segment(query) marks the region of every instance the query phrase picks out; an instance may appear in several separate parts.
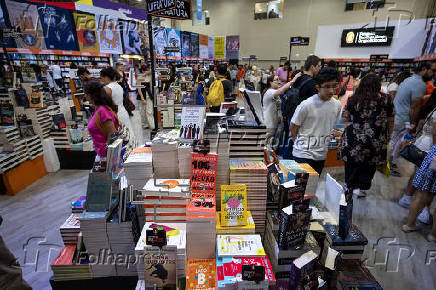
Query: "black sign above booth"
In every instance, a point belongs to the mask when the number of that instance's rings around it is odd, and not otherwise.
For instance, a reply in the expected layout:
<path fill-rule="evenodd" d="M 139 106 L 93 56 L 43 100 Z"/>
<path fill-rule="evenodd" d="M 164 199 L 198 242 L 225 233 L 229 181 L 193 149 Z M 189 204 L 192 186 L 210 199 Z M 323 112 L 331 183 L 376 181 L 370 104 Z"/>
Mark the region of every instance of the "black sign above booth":
<path fill-rule="evenodd" d="M 341 47 L 365 47 L 386 46 L 390 46 L 393 38 L 394 26 L 387 27 L 368 28 L 358 29 L 347 29 L 343 30 L 341 40 Z"/>

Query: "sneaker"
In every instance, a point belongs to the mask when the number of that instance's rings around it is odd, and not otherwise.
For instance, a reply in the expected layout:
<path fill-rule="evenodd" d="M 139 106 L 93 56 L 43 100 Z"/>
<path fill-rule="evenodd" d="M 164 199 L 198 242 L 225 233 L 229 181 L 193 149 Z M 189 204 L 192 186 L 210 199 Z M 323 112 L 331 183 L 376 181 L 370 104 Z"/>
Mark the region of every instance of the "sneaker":
<path fill-rule="evenodd" d="M 402 227 L 402 231 L 406 233 L 413 232 L 413 231 L 417 231 L 419 229 L 416 226 L 412 227 L 406 226 L 408 225 L 403 225 Z"/>
<path fill-rule="evenodd" d="M 353 195 L 357 195 L 357 197 L 360 193 L 360 189 L 353 189 Z"/>
<path fill-rule="evenodd" d="M 409 209 L 411 202 L 413 198 L 413 196 L 405 195 L 404 194 L 400 200 L 399 200 L 398 204 L 402 207 L 408 209 Z"/>
<path fill-rule="evenodd" d="M 363 190 L 360 190 L 357 196 L 359 198 L 366 198 L 367 194 L 367 192 Z"/>
<path fill-rule="evenodd" d="M 436 237 L 431 234 L 428 234 L 427 237 L 427 239 L 429 242 L 436 243 Z"/>
<path fill-rule="evenodd" d="M 430 223 L 430 215 L 429 211 L 427 207 L 425 207 L 417 217 L 418 221 L 424 224 L 429 225 Z"/>

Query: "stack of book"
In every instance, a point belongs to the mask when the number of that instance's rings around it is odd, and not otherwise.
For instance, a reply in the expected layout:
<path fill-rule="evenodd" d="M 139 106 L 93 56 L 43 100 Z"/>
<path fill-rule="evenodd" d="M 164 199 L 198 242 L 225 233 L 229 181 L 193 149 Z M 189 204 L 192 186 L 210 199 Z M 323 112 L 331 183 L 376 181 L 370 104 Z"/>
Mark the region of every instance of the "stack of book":
<path fill-rule="evenodd" d="M 108 216 L 108 212 L 92 212 L 84 211 L 80 217 L 80 229 L 83 235 L 83 239 L 85 247 L 89 255 L 93 255 L 94 257 L 98 257 L 101 251 L 106 252 L 106 253 L 110 252 L 110 247 L 106 227 L 106 221 Z M 94 277 L 114 276 L 116 272 L 115 264 L 109 263 L 103 263 L 91 264 L 91 269 Z"/>
<path fill-rule="evenodd" d="M 230 159 L 229 170 L 230 168 L 230 184 L 246 184 L 247 188 L 247 198 L 248 208 L 251 212 L 256 226 L 256 232 L 263 235 L 265 230 L 266 211 L 267 189 L 267 176 L 268 170 L 265 164 L 261 161 L 254 161 L 244 160 Z"/>
<path fill-rule="evenodd" d="M 337 279 L 336 286 L 338 290 L 360 289 L 364 289 L 381 290 L 383 289 L 370 272 L 365 266 L 362 261 L 358 260 L 341 260 L 338 264 L 336 268 L 337 274 Z"/>
<path fill-rule="evenodd" d="M 128 185 L 132 185 L 134 190 L 139 190 L 143 188 L 146 183 L 152 176 L 152 153 L 150 147 L 142 147 L 133 149 L 127 159 L 124 163 L 125 173 L 127 179 Z"/>
<path fill-rule="evenodd" d="M 216 239 L 217 251 L 217 255 L 219 258 L 226 257 L 262 257 L 266 255 L 262 243 L 260 235 L 254 234 L 256 235 L 217 235 Z"/>
<path fill-rule="evenodd" d="M 319 179 L 319 175 L 309 164 L 305 163 L 298 163 L 293 160 L 280 160 L 279 166 L 280 170 L 279 169 L 280 180 L 282 184 L 296 179 L 296 176 L 298 179 L 298 173 L 308 173 L 307 179 L 307 183 L 305 186 L 305 193 L 311 195 L 315 195 Z"/>
<path fill-rule="evenodd" d="M 180 143 L 178 146 L 178 158 L 179 174 L 180 178 L 185 179 L 190 179 L 191 173 L 191 161 L 192 145 L 188 143 Z"/>
<path fill-rule="evenodd" d="M 78 241 L 78 236 L 80 232 L 80 223 L 79 216 L 80 218 L 80 213 L 72 213 L 67 219 L 60 227 L 60 231 L 64 245 L 72 244 L 76 245 Z"/>
<path fill-rule="evenodd" d="M 143 189 L 144 208 L 145 220 L 147 222 L 182 222 L 186 221 L 186 199 L 189 193 L 189 179 L 149 179 Z"/>
<path fill-rule="evenodd" d="M 17 127 L 13 126 L 1 126 L 0 129 L 0 142 L 3 146 L 4 151 L 12 151 L 13 149 L 13 144 L 19 141 L 20 141 L 20 133 Z"/>
<path fill-rule="evenodd" d="M 84 210 L 84 205 L 86 200 L 86 196 L 79 196 L 74 203 L 73 201 L 71 205 L 72 211 L 72 213 L 82 213 Z"/>
<path fill-rule="evenodd" d="M 16 107 L 15 110 L 17 114 L 25 114 L 28 119 L 32 120 L 32 123 L 35 133 L 39 135 L 42 139 L 49 138 L 51 129 L 53 125 L 53 121 L 50 115 L 49 115 L 46 107 L 38 108 L 33 108 L 25 109 L 22 107 Z"/>
<path fill-rule="evenodd" d="M 217 235 L 228 234 L 255 234 L 255 224 L 250 211 L 248 211 L 248 215 L 247 220 L 245 225 L 239 226 L 233 226 L 231 227 L 222 225 L 221 222 L 221 217 L 220 212 L 217 212 L 216 217 L 216 233 Z"/>
<path fill-rule="evenodd" d="M 175 179 L 179 178 L 178 153 L 178 130 L 174 130 L 169 132 L 164 132 L 156 136 L 152 141 L 152 156 L 154 173 L 156 178 L 171 178 Z"/>
<path fill-rule="evenodd" d="M 138 258 L 136 262 L 137 273 L 140 280 L 146 280 L 145 273 L 144 261 L 145 249 L 153 248 L 157 248 L 146 244 L 146 231 L 151 230 L 157 227 L 165 230 L 167 239 L 167 245 L 162 248 L 164 251 L 166 248 L 175 247 L 177 248 L 176 255 L 176 265 L 177 277 L 180 278 L 185 277 L 186 269 L 186 254 L 187 240 L 186 223 L 146 223 L 143 228 L 141 235 L 136 245 L 135 249 L 135 253 Z"/>
<path fill-rule="evenodd" d="M 367 239 L 359 229 L 356 225 L 352 225 L 346 238 L 342 239 L 339 235 L 339 225 L 323 225 L 326 232 L 326 240 L 324 243 L 324 249 L 329 247 L 341 253 L 341 258 L 346 259 L 361 260 L 365 247 L 368 243 Z"/>
<path fill-rule="evenodd" d="M 228 131 L 231 139 L 230 144 L 230 158 L 234 159 L 255 160 L 259 161 L 264 159 L 264 154 L 263 149 L 264 149 L 267 130 L 265 126 L 258 126 L 255 122 L 233 123 L 234 124 L 229 123 Z"/>
<path fill-rule="evenodd" d="M 32 160 L 39 156 L 43 155 L 43 146 L 40 138 L 38 135 L 34 135 L 36 136 L 29 137 L 25 139 L 27 155 L 30 160 Z"/>
<path fill-rule="evenodd" d="M 29 159 L 29 157 L 26 146 L 26 140 L 20 139 L 22 140 L 16 141 L 18 142 L 13 143 L 13 152 L 17 154 L 17 156 L 19 156 L 22 162 L 23 162 Z M 41 152 L 42 150 L 42 145 L 41 147 Z M 38 139 L 40 138 L 37 135 Z"/>
<path fill-rule="evenodd" d="M 89 261 L 85 261 L 80 255 L 80 251 L 76 249 L 76 245 L 67 245 L 63 248 L 62 248 L 58 255 L 51 264 L 51 268 L 53 272 L 55 282 L 56 281 L 73 280 L 92 279 L 93 277 L 90 267 Z"/>
<path fill-rule="evenodd" d="M 50 133 L 50 138 L 53 139 L 55 148 L 64 149 L 70 149 L 70 144 L 68 135 L 67 128 L 59 128 L 61 129 L 51 130 Z"/>
<path fill-rule="evenodd" d="M 125 222 L 113 222 L 107 223 L 107 231 L 108 239 L 111 251 L 116 257 L 121 256 L 125 258 L 135 256 L 135 243 L 133 238 L 132 229 L 132 221 L 127 221 Z M 137 274 L 137 270 L 133 263 L 116 263 L 116 270 L 117 276 L 134 276 Z"/>
<path fill-rule="evenodd" d="M 187 258 L 190 259 L 205 259 L 203 258 L 211 259 L 215 257 L 216 226 L 216 213 L 212 216 L 194 215 L 187 215 L 187 224 L 186 226 L 188 235 L 187 236 Z"/>
<path fill-rule="evenodd" d="M 0 155 L 0 172 L 4 173 L 5 172 L 17 166 L 21 163 L 22 163 L 22 160 L 19 155 L 18 156 L 16 152 L 1 152 Z"/>

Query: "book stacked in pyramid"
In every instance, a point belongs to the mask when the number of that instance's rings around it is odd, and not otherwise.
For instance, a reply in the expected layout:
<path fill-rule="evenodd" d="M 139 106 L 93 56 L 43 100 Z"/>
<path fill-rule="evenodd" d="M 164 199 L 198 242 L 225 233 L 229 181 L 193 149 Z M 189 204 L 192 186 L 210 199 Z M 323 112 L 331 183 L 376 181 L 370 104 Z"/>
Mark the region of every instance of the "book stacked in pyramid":
<path fill-rule="evenodd" d="M 246 160 L 230 159 L 229 170 L 230 168 L 230 184 L 245 184 L 247 187 L 247 198 L 248 210 L 250 210 L 256 226 L 256 233 L 263 234 L 265 229 L 266 211 L 267 189 L 267 176 L 268 170 L 265 164 L 261 161 L 252 161 Z"/>
<path fill-rule="evenodd" d="M 154 173 L 156 178 L 168 178 L 175 179 L 179 178 L 178 153 L 178 130 L 173 130 L 169 132 L 163 132 L 155 136 L 155 137 L 152 141 L 152 156 Z"/>
<path fill-rule="evenodd" d="M 305 187 L 305 193 L 309 195 L 315 195 L 319 179 L 319 175 L 309 164 L 305 163 L 298 163 L 293 160 L 280 160 L 279 165 L 280 169 L 279 173 L 281 182 L 282 184 L 299 178 L 303 178 L 307 179 Z M 302 174 L 308 174 L 303 176 Z"/>
<path fill-rule="evenodd" d="M 143 189 L 144 210 L 146 222 L 182 222 L 186 221 L 186 199 L 189 195 L 189 179 L 149 179 Z"/>
<path fill-rule="evenodd" d="M 326 233 L 326 240 L 324 243 L 324 249 L 329 247 L 341 253 L 341 259 L 353 259 L 357 260 L 361 259 L 364 251 L 365 246 L 368 244 L 368 240 L 359 229 L 356 225 L 351 225 L 348 234 L 345 239 L 342 239 L 339 234 L 339 225 L 323 225 Z"/>
<path fill-rule="evenodd" d="M 50 265 L 53 272 L 54 278 L 55 281 L 76 280 L 88 279 L 92 279 L 93 277 L 90 267 L 89 261 L 85 261 L 80 254 L 80 250 L 76 248 L 76 245 L 67 245 L 63 247 L 57 256 Z"/>
<path fill-rule="evenodd" d="M 216 289 L 216 264 L 215 259 L 193 259 L 187 261 L 186 278 L 186 289 L 198 290 L 203 289 Z"/>
<path fill-rule="evenodd" d="M 255 234 L 255 225 L 250 211 L 248 211 L 247 214 L 247 219 L 245 225 L 228 227 L 230 226 L 221 225 L 221 213 L 217 211 L 216 218 L 216 233 L 217 235 L 221 234 Z"/>
<path fill-rule="evenodd" d="M 108 253 L 111 250 L 107 234 L 106 221 L 108 216 L 108 212 L 92 212 L 84 211 L 80 217 L 80 229 L 83 235 L 83 239 L 85 247 L 89 255 L 93 255 L 94 257 L 98 257 L 101 251 Z M 116 275 L 116 271 L 115 264 L 109 263 L 97 263 L 91 265 L 91 269 L 94 277 L 103 277 L 112 276 Z"/>
<path fill-rule="evenodd" d="M 178 146 L 178 158 L 179 174 L 180 178 L 185 179 L 190 179 L 191 173 L 191 161 L 192 145 L 188 143 L 180 143 Z"/>
<path fill-rule="evenodd" d="M 318 277 L 315 271 L 315 269 L 318 259 L 318 254 L 312 251 L 308 251 L 293 261 L 291 267 L 289 283 L 289 289 L 318 289 Z"/>
<path fill-rule="evenodd" d="M 80 223 L 79 216 L 80 218 L 80 213 L 72 213 L 60 227 L 60 231 L 64 245 L 72 244 L 76 245 L 78 240 L 78 236 L 80 232 Z"/>
<path fill-rule="evenodd" d="M 126 161 L 124 162 L 125 174 L 127 179 L 128 185 L 132 185 L 134 190 L 139 190 L 143 188 L 147 181 L 151 178 L 153 173 L 152 160 L 152 152 L 150 147 L 140 147 L 132 150 Z"/>
<path fill-rule="evenodd" d="M 145 274 L 144 259 L 145 249 L 153 248 L 157 248 L 146 244 L 146 231 L 156 228 L 165 230 L 167 239 L 167 245 L 163 246 L 162 250 L 173 247 L 177 248 L 176 253 L 176 267 L 177 277 L 180 278 L 185 277 L 186 269 L 186 252 L 187 240 L 186 223 L 155 223 L 149 222 L 144 225 L 141 235 L 136 245 L 135 249 L 135 253 L 137 257 L 141 257 L 137 260 L 136 267 L 138 276 L 140 280 L 145 280 Z"/>

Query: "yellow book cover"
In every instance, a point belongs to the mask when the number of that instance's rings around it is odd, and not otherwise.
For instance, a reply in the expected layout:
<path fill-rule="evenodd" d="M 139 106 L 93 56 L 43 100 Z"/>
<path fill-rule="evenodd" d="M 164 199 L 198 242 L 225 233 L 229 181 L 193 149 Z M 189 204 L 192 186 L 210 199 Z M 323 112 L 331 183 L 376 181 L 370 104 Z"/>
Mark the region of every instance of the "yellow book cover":
<path fill-rule="evenodd" d="M 247 192 L 246 185 L 221 185 L 221 226 L 239 226 L 247 224 Z"/>

